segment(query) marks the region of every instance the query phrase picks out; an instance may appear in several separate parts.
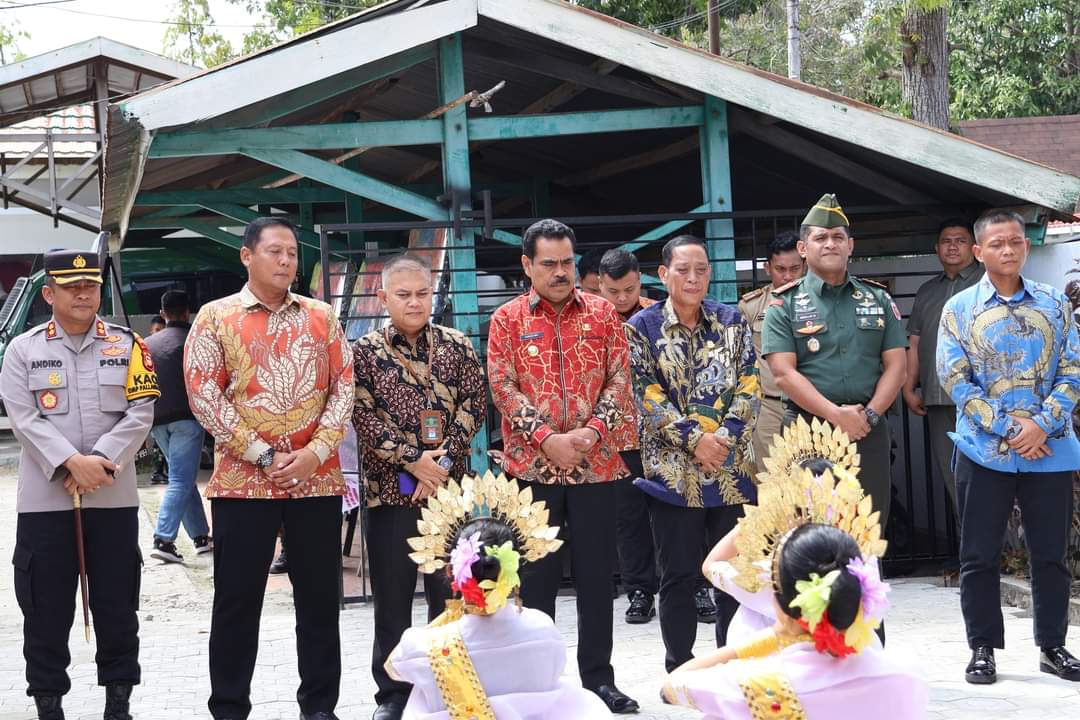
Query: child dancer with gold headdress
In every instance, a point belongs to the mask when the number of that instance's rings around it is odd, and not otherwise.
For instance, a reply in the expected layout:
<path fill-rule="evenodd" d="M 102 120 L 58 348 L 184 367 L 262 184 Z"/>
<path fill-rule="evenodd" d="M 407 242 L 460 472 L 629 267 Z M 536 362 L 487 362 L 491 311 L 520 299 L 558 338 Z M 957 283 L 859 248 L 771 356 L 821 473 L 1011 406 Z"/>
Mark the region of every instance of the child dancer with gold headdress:
<path fill-rule="evenodd" d="M 871 706 L 876 720 L 909 720 L 926 717 L 927 691 L 925 681 L 880 649 L 874 633 L 888 608 L 888 586 L 879 579 L 878 559 L 885 551 L 879 520 L 852 471 L 857 471 L 858 456 L 845 434 L 815 420 L 813 427 L 800 420 L 777 439 L 760 483 L 758 506 L 748 508 L 736 531 L 711 553 L 705 569 L 717 585 L 737 588 L 736 596 L 752 605 L 744 619 L 765 627 L 752 636 L 687 663 L 670 674 L 662 692 L 665 701 L 699 709 L 712 719 L 751 718 L 844 720 L 863 716 Z M 761 601 L 768 596 L 770 608 Z"/>
<path fill-rule="evenodd" d="M 557 549 L 563 541 L 556 539 L 558 528 L 547 526 L 548 512 L 542 502 L 533 502 L 530 490 L 519 491 L 514 481 L 487 473 L 482 477 L 464 477 L 460 484 L 451 481 L 429 501 L 417 523 L 420 535 L 409 540 L 413 559 L 424 573 L 445 572 L 458 599 L 449 601 L 446 612 L 427 626 L 407 630 L 385 664 L 391 677 L 414 685 L 404 712 L 404 720 L 583 720 L 610 716 L 608 709 L 596 695 L 561 677 L 566 661 L 565 642 L 547 614 L 510 602 L 520 584 L 518 570 L 521 563 L 536 560 Z"/>

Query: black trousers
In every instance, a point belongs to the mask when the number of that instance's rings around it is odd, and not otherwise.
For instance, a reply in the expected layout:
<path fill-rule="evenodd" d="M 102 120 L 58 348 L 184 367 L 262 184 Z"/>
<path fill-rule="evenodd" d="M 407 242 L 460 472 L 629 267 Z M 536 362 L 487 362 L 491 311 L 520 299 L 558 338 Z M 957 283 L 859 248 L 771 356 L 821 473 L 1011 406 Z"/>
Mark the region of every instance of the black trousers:
<path fill-rule="evenodd" d="M 647 495 L 633 484 L 633 479 L 644 475 L 639 450 L 620 452 L 630 471 L 630 477 L 615 481 L 616 509 L 616 535 L 619 566 L 622 588 L 628 595 L 636 590 L 654 597 L 658 591 L 658 582 L 651 524 L 646 499 Z"/>
<path fill-rule="evenodd" d="M 1073 509 L 1072 472 L 1010 473 L 998 472 L 977 464 L 958 451 L 955 468 L 961 523 L 960 563 L 961 604 L 970 648 L 985 646 L 1004 649 L 1004 630 L 1000 596 L 1000 562 L 1006 527 L 1015 499 L 1019 504 L 1025 541 L 1029 551 L 1034 615 L 1034 639 L 1037 646 L 1047 648 L 1064 645 L 1068 623 L 1068 607 L 1071 579 L 1066 563 L 1067 546 Z"/>
<path fill-rule="evenodd" d="M 16 599 L 24 617 L 23 631 L 28 695 L 64 695 L 71 685 L 67 670 L 70 660 L 68 641 L 75 614 L 79 581 L 73 511 L 18 513 L 13 563 Z M 138 544 L 138 508 L 83 509 L 82 516 L 89 599 L 96 649 L 98 685 L 134 685 L 140 682 L 138 623 L 137 615 L 142 559 Z"/>
<path fill-rule="evenodd" d="M 308 714 L 320 711 L 332 712 L 337 704 L 341 671 L 339 619 L 339 595 L 341 548 L 341 498 L 335 496 L 282 500 L 211 499 L 214 538 L 214 596 L 209 651 L 211 691 L 208 707 L 214 718 L 246 719 L 251 710 L 250 687 L 258 650 L 260 621 L 269 566 L 272 562 L 278 530 L 283 526 L 288 537 L 288 572 L 293 591 L 296 620 L 297 651 L 300 680 L 297 698 L 301 711 Z"/>
<path fill-rule="evenodd" d="M 860 457 L 860 466 L 859 479 L 865 492 L 872 497 L 873 509 L 880 512 L 880 522 L 883 529 L 887 528 L 891 503 L 892 491 L 891 469 L 892 461 L 891 430 L 887 419 L 883 416 L 877 427 L 873 428 L 864 438 L 856 442 L 857 451 Z M 789 401 L 785 406 L 784 426 L 794 422 L 797 415 L 801 413 L 808 423 L 815 416 L 800 409 Z"/>
<path fill-rule="evenodd" d="M 544 501 L 549 511 L 549 525 L 566 528 L 570 540 L 558 552 L 549 554 L 539 561 L 523 565 L 521 572 L 521 599 L 525 606 L 543 611 L 554 619 L 557 595 L 562 575 L 562 552 L 570 551 L 578 617 L 577 659 L 583 687 L 591 688 L 614 683 L 614 673 L 611 663 L 613 640 L 613 576 L 615 564 L 615 485 L 611 482 L 576 485 L 552 485 L 519 481 L 520 487 L 531 487 L 534 499 Z M 560 534 L 566 540 L 567 532 Z"/>
<path fill-rule="evenodd" d="M 417 566 L 408 556 L 411 551 L 406 540 L 418 535 L 417 522 L 420 516 L 420 508 L 383 505 L 367 509 L 366 538 L 374 604 L 374 636 L 371 671 L 377 686 L 375 699 L 378 704 L 394 701 L 406 704 L 412 685 L 391 679 L 385 669 L 385 662 L 399 642 L 402 635 L 412 624 L 412 609 L 417 577 Z M 445 602 L 450 593 L 449 584 L 442 573 L 424 574 L 424 589 L 427 602 L 429 622 L 445 610 Z"/>
<path fill-rule="evenodd" d="M 649 496 L 648 504 L 661 570 L 658 612 L 665 649 L 665 668 L 670 672 L 693 657 L 692 649 L 696 639 L 698 621 L 694 593 L 701 585 L 702 547 L 711 547 L 732 530 L 743 513 L 742 505 L 707 508 L 687 508 L 666 503 Z M 727 629 L 739 603 L 728 594 L 714 590 L 713 597 L 717 610 L 715 633 L 717 648 L 726 644 Z"/>

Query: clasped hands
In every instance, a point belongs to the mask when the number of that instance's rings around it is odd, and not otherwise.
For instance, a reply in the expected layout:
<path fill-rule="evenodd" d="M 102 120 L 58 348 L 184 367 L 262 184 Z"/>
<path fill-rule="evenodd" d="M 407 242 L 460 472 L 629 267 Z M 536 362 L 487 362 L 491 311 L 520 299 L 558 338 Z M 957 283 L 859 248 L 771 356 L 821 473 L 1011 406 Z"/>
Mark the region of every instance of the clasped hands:
<path fill-rule="evenodd" d="M 718 471 L 726 463 L 732 444 L 732 438 L 719 435 L 710 432 L 702 435 L 694 449 L 693 458 L 696 465 L 703 471 L 710 474 Z"/>
<path fill-rule="evenodd" d="M 1046 443 L 1047 437 L 1046 433 L 1033 419 L 1012 415 L 1007 416 L 1021 425 L 1021 431 L 1011 439 L 1005 439 L 1008 446 L 1023 458 L 1029 460 L 1036 460 L 1053 455 Z"/>
<path fill-rule="evenodd" d="M 563 433 L 556 433 L 549 436 L 541 443 L 540 450 L 550 464 L 560 470 L 569 471 L 581 464 L 600 439 L 599 433 L 590 427 L 582 427 Z"/>
<path fill-rule="evenodd" d="M 305 448 L 290 452 L 275 452 L 272 463 L 262 470 L 278 488 L 287 492 L 292 497 L 298 496 L 305 488 L 311 477 L 321 464 L 318 456 L 312 451 Z"/>

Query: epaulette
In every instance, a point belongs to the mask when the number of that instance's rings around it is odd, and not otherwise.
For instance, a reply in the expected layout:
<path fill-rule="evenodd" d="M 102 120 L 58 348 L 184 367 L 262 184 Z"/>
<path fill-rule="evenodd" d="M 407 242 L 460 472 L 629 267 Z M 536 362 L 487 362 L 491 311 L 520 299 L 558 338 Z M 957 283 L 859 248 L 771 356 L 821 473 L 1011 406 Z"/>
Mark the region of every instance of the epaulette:
<path fill-rule="evenodd" d="M 862 282 L 879 288 L 888 292 L 889 288 L 886 284 L 880 281 L 863 277 L 858 277 L 857 279 Z"/>
<path fill-rule="evenodd" d="M 784 293 L 800 284 L 803 278 L 799 278 L 779 287 L 772 290 L 772 295 L 779 295 Z"/>
<path fill-rule="evenodd" d="M 761 296 L 764 291 L 764 287 L 760 287 L 745 294 L 741 296 L 740 301 L 749 301 Z"/>

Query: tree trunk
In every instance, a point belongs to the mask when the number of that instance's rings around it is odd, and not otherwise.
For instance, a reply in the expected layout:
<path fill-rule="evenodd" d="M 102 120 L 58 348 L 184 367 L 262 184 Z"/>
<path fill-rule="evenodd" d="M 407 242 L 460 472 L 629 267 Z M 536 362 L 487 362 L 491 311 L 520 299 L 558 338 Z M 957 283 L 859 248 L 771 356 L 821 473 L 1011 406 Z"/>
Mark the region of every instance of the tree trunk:
<path fill-rule="evenodd" d="M 947 24 L 947 8 L 943 7 L 927 11 L 911 4 L 900 27 L 903 49 L 902 91 L 904 103 L 910 107 L 914 119 L 932 126 L 947 130 L 949 126 L 949 96 Z"/>

